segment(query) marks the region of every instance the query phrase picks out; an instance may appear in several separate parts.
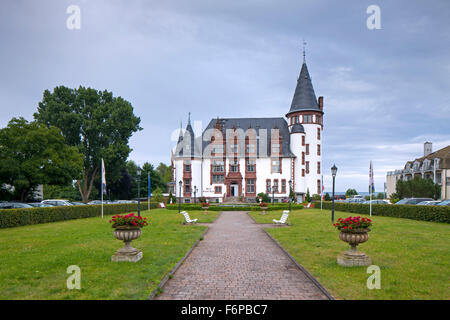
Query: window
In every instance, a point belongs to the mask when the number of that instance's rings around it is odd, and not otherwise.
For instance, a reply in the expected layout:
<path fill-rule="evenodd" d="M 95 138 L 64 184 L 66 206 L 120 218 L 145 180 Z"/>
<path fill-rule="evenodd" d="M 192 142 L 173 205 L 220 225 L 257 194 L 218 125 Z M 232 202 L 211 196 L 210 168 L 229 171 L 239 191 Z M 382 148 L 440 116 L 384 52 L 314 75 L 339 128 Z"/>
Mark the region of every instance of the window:
<path fill-rule="evenodd" d="M 184 182 L 185 189 L 185 193 L 190 193 L 191 191 L 190 183 L 190 179 L 185 179 Z"/>
<path fill-rule="evenodd" d="M 317 194 L 319 194 L 320 196 L 321 192 L 321 182 L 319 178 L 317 181 Z"/>
<path fill-rule="evenodd" d="M 280 152 L 280 144 L 278 143 L 272 143 L 272 154 L 274 154 L 278 155 Z"/>
<path fill-rule="evenodd" d="M 246 192 L 249 193 L 255 193 L 255 179 L 247 179 L 246 182 L 247 182 L 246 185 Z"/>
<path fill-rule="evenodd" d="M 223 160 L 213 160 L 212 165 L 212 172 L 224 172 L 224 164 Z"/>
<path fill-rule="evenodd" d="M 184 164 L 184 171 L 187 172 L 191 172 L 191 166 L 190 161 L 185 161 Z"/>
<path fill-rule="evenodd" d="M 284 178 L 282 181 L 281 187 L 281 191 L 282 193 L 286 193 L 286 181 Z"/>
<path fill-rule="evenodd" d="M 313 116 L 311 115 L 304 115 L 303 118 L 303 122 L 306 123 L 312 123 L 313 121 Z"/>
<path fill-rule="evenodd" d="M 232 144 L 231 143 L 230 148 L 231 153 L 238 153 L 238 145 L 236 144 Z"/>
<path fill-rule="evenodd" d="M 302 175 L 304 178 L 305 174 L 305 169 L 302 169 Z"/>
<path fill-rule="evenodd" d="M 222 193 L 222 187 L 221 186 L 217 186 L 216 185 L 215 190 L 216 195 L 218 193 Z"/>
<path fill-rule="evenodd" d="M 320 157 L 321 153 L 321 145 L 317 145 L 317 155 L 319 155 Z"/>
<path fill-rule="evenodd" d="M 224 149 L 222 144 L 219 145 L 218 143 L 217 145 L 213 145 L 212 148 L 212 153 L 223 154 L 223 151 Z"/>
<path fill-rule="evenodd" d="M 309 144 L 306 144 L 306 155 L 309 155 Z"/>
<path fill-rule="evenodd" d="M 246 147 L 246 152 L 249 153 L 255 153 L 255 144 L 247 144 Z"/>
<path fill-rule="evenodd" d="M 246 166 L 247 170 L 245 171 L 250 172 L 255 172 L 255 160 L 247 160 L 246 162 L 247 164 L 247 168 Z"/>
<path fill-rule="evenodd" d="M 320 130 L 321 132 L 320 128 L 317 128 L 317 139 L 320 140 L 321 133 Z"/>
<path fill-rule="evenodd" d="M 305 144 L 305 136 L 302 136 L 302 146 L 306 145 Z"/>
<path fill-rule="evenodd" d="M 309 174 L 309 161 L 306 161 L 306 174 Z"/>
<path fill-rule="evenodd" d="M 271 191 L 271 182 L 270 180 L 266 180 L 266 193 L 270 193 Z"/>
<path fill-rule="evenodd" d="M 222 183 L 224 182 L 224 175 L 212 175 L 212 182 L 213 184 Z"/>
<path fill-rule="evenodd" d="M 278 159 L 276 160 L 272 160 L 272 166 L 271 164 L 272 172 L 273 173 L 280 173 L 281 169 L 280 164 L 280 160 Z"/>
<path fill-rule="evenodd" d="M 297 116 L 295 116 L 295 123 L 298 123 L 299 121 L 299 117 Z"/>
<path fill-rule="evenodd" d="M 278 193 L 278 180 L 276 179 L 275 178 L 273 187 L 275 191 L 273 192 Z"/>
<path fill-rule="evenodd" d="M 321 168 L 320 167 L 321 163 L 319 162 L 317 162 L 317 173 L 320 174 Z"/>
<path fill-rule="evenodd" d="M 239 164 L 238 160 L 234 159 L 235 160 L 230 160 L 230 172 L 238 172 L 239 170 Z"/>
<path fill-rule="evenodd" d="M 305 152 L 302 152 L 302 165 L 305 165 Z"/>

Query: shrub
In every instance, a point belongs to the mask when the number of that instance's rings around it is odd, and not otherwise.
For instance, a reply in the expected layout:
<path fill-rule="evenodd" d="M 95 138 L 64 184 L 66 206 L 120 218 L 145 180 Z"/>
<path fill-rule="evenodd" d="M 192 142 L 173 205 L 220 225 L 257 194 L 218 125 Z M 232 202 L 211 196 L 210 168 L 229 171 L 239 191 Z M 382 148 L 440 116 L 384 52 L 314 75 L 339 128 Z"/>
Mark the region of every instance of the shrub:
<path fill-rule="evenodd" d="M 446 206 L 429 206 L 407 205 L 392 205 L 372 204 L 372 216 L 385 216 L 403 218 L 426 221 L 437 222 L 450 223 L 450 207 Z M 363 214 L 370 214 L 370 207 L 368 204 L 346 203 L 335 203 L 335 210 L 340 211 Z M 331 209 L 332 205 L 332 202 L 323 202 L 323 209 Z"/>
<path fill-rule="evenodd" d="M 255 205 L 241 206 L 224 206 L 210 205 L 208 210 L 211 211 L 260 211 L 259 203 Z M 283 204 L 268 205 L 268 209 L 265 211 L 286 210 L 290 207 L 288 203 L 281 203 Z M 181 204 L 181 210 L 202 210 L 201 205 L 199 204 Z M 298 210 L 303 208 L 303 204 L 292 204 L 292 210 Z M 167 210 L 178 210 L 178 204 L 167 205 Z"/>
<path fill-rule="evenodd" d="M 146 217 L 135 216 L 133 212 L 129 214 L 125 215 L 114 215 L 108 223 L 112 223 L 112 227 L 115 228 L 119 228 L 124 227 L 128 228 L 131 227 L 142 228 L 148 225 L 148 222 L 146 221 Z"/>
<path fill-rule="evenodd" d="M 0 210 L 0 228 L 6 228 L 29 225 L 76 219 L 101 216 L 101 205 L 83 205 L 79 206 L 70 206 L 44 207 L 20 209 L 10 209 Z M 112 215 L 129 212 L 137 210 L 137 204 L 104 204 L 104 215 Z M 145 210 L 148 206 L 148 202 L 141 202 L 141 208 Z M 157 208 L 157 203 L 151 203 L 151 208 Z"/>
<path fill-rule="evenodd" d="M 266 203 L 270 202 L 270 198 L 268 194 L 266 193 L 261 193 L 263 192 L 259 193 L 258 192 L 256 199 L 257 204 L 259 201 L 259 199 L 262 199 L 262 202 L 266 202 Z"/>
<path fill-rule="evenodd" d="M 361 218 L 360 216 L 354 217 L 351 216 L 344 219 L 340 218 L 338 220 L 333 226 L 337 228 L 340 231 L 342 231 L 350 233 L 359 233 L 360 231 L 364 231 L 369 228 L 372 224 L 372 220 L 368 218 Z"/>

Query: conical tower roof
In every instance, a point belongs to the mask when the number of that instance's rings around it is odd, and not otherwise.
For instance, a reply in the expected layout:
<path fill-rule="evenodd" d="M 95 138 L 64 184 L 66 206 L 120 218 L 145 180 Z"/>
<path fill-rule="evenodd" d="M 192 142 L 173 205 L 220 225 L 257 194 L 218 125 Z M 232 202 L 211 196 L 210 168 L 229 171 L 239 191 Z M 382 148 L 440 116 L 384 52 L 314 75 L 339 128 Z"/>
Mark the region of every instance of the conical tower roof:
<path fill-rule="evenodd" d="M 288 114 L 293 112 L 300 111 L 308 110 L 321 111 L 319 107 L 308 70 L 306 63 L 307 62 L 303 62 L 300 74 L 298 79 L 297 84 L 292 102 L 291 107 Z"/>

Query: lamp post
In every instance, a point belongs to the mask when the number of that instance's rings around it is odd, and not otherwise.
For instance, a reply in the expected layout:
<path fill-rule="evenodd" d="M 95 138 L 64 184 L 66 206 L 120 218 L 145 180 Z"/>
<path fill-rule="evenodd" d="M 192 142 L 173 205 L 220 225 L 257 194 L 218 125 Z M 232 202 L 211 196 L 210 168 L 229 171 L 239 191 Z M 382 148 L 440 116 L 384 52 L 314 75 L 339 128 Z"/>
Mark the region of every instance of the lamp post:
<path fill-rule="evenodd" d="M 140 179 L 142 170 L 139 166 L 137 169 L 138 183 L 138 215 L 140 218 Z"/>
<path fill-rule="evenodd" d="M 198 190 L 196 186 L 194 186 L 194 204 L 196 204 L 196 194 Z"/>
<path fill-rule="evenodd" d="M 336 168 L 335 163 L 331 169 L 333 179 L 332 192 L 332 223 L 334 223 L 334 211 L 335 193 L 335 179 L 337 171 L 337 166 Z"/>
<path fill-rule="evenodd" d="M 275 186 L 272 186 L 272 207 L 274 204 L 274 198 Z"/>
<path fill-rule="evenodd" d="M 181 200 L 182 186 L 182 182 L 180 179 L 179 184 L 179 202 L 178 200 L 179 204 L 179 214 L 181 211 Z"/>
<path fill-rule="evenodd" d="M 292 180 L 289 180 L 289 211 L 291 211 L 291 207 L 292 197 L 291 198 L 292 190 Z"/>

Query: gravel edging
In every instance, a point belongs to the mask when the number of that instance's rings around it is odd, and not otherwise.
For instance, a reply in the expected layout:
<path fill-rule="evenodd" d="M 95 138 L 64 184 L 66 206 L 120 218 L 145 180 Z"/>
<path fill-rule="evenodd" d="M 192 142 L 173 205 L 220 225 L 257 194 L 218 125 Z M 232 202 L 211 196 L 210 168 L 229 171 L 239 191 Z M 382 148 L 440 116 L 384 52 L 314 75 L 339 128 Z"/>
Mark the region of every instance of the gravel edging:
<path fill-rule="evenodd" d="M 157 296 L 158 288 L 162 290 L 163 287 L 169 279 L 169 278 L 172 274 L 172 277 L 178 269 L 184 262 L 193 250 L 198 244 L 201 240 L 197 239 L 187 252 L 177 263 L 174 267 L 161 281 L 157 287 L 153 290 L 148 299 L 148 300 L 152 300 Z M 207 228 L 202 235 L 201 238 L 204 238 L 208 231 L 209 231 L 209 227 L 207 227 Z M 217 219 L 222 213 L 221 211 L 217 217 L 216 217 L 212 223 L 214 223 Z"/>
<path fill-rule="evenodd" d="M 271 240 L 276 243 L 276 244 L 291 260 L 315 285 L 322 291 L 324 295 L 325 295 L 331 300 L 335 300 L 335 299 L 318 281 L 303 267 L 291 256 L 283 246 L 266 231 L 264 227 L 262 229 Z M 254 223 L 258 224 L 248 212 L 247 211 L 248 216 L 254 221 Z"/>

